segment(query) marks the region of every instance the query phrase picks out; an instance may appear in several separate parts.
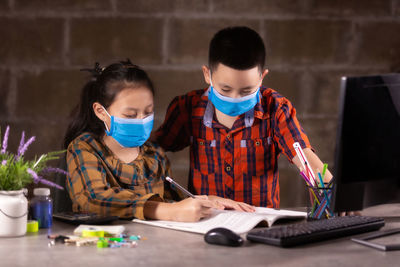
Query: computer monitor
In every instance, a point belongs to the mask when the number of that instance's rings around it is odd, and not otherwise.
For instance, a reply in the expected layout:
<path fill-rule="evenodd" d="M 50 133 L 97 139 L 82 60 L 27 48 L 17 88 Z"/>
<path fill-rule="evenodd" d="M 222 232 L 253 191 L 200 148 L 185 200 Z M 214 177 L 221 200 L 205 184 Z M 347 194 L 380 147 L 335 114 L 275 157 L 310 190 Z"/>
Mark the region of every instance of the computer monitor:
<path fill-rule="evenodd" d="M 334 211 L 356 211 L 370 206 L 392 202 L 399 202 L 400 198 L 400 74 L 386 74 L 381 75 L 358 77 L 343 77 L 341 81 L 341 93 L 335 156 L 334 176 L 335 182 L 335 191 L 333 197 Z"/>

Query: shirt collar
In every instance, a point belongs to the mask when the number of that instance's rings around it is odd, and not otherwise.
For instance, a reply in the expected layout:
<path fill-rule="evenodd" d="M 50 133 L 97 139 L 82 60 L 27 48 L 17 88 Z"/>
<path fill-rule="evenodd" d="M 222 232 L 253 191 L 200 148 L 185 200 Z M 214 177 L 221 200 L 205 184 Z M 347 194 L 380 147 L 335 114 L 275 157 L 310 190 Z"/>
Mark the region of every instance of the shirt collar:
<path fill-rule="evenodd" d="M 215 109 L 213 103 L 208 99 L 208 95 L 211 88 L 207 88 L 203 94 L 200 101 L 198 106 L 204 107 L 206 108 L 201 110 L 203 120 L 203 124 L 207 127 L 212 128 L 213 124 L 214 111 Z M 262 100 L 263 102 L 262 94 L 265 88 L 261 87 L 259 96 L 260 98 L 258 102 L 254 107 L 254 108 L 248 111 L 244 115 L 244 121 L 245 127 L 251 127 L 254 122 L 254 118 L 263 119 L 267 118 L 270 116 L 264 112 L 263 105 Z M 195 107 L 194 114 L 197 109 Z M 204 109 L 204 114 L 203 112 Z M 199 114 L 198 115 L 202 116 Z"/>

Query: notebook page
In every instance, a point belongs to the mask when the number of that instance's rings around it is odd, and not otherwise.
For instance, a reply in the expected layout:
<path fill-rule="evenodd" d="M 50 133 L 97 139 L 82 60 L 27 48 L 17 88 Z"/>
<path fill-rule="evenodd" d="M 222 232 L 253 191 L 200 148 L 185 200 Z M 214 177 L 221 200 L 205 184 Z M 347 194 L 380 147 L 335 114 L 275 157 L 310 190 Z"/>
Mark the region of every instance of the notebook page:
<path fill-rule="evenodd" d="M 158 220 L 150 221 L 145 221 L 134 219 L 133 222 L 145 224 L 167 228 L 178 230 L 204 234 L 210 230 L 217 227 L 222 227 L 227 228 L 238 234 L 242 234 L 248 232 L 253 228 L 260 222 L 267 219 L 264 214 L 251 213 L 227 210 L 215 210 L 213 216 L 209 218 L 200 220 L 202 221 L 192 223 L 188 222 L 182 222 L 162 221 Z"/>
<path fill-rule="evenodd" d="M 285 210 L 281 209 L 281 210 L 271 208 L 257 207 L 255 213 L 262 215 L 266 215 L 264 216 L 269 220 L 267 220 L 270 227 L 276 220 L 283 218 L 306 218 L 308 213 L 304 212 Z"/>

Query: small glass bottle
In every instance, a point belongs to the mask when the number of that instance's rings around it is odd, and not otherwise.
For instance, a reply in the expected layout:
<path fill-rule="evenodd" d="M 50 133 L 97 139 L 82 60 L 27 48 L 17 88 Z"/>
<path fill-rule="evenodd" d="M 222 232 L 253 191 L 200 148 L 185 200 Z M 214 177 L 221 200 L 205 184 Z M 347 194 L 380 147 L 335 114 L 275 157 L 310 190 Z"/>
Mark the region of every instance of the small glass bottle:
<path fill-rule="evenodd" d="M 39 228 L 49 228 L 53 225 L 52 224 L 53 202 L 50 196 L 50 189 L 48 188 L 35 188 L 33 194 L 34 192 L 34 197 L 31 201 L 32 219 L 37 220 L 39 224 Z"/>

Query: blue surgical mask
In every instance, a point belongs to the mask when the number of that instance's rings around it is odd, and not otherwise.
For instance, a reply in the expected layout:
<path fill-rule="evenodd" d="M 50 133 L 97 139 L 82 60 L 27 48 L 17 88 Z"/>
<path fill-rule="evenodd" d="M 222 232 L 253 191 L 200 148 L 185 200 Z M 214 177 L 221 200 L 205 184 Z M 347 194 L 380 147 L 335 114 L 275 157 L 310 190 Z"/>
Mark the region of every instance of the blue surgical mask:
<path fill-rule="evenodd" d="M 105 123 L 106 129 L 106 134 L 114 138 L 121 146 L 126 147 L 138 147 L 143 145 L 149 138 L 153 127 L 154 117 L 154 113 L 150 115 L 143 119 L 131 119 L 119 118 L 114 116 L 110 116 L 106 109 L 103 107 L 107 114 L 111 118 L 110 130 Z"/>
<path fill-rule="evenodd" d="M 210 74 L 210 80 L 211 84 L 208 96 L 209 100 L 212 102 L 216 109 L 227 115 L 232 116 L 237 116 L 243 114 L 248 111 L 252 109 L 259 101 L 259 87 L 256 92 L 246 96 L 238 98 L 234 98 L 228 97 L 222 95 L 213 87 L 211 79 L 211 72 Z"/>

